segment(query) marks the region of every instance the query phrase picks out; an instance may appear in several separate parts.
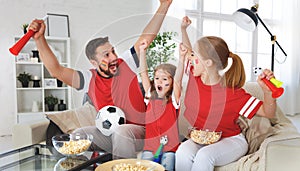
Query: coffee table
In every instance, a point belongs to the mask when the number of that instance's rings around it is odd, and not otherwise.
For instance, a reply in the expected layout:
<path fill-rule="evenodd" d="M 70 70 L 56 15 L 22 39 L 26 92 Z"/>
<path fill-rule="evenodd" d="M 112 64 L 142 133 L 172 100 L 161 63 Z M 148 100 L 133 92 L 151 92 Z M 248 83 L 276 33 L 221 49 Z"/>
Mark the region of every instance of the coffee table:
<path fill-rule="evenodd" d="M 52 147 L 42 144 L 35 144 L 1 154 L 0 155 L 0 170 L 12 171 L 19 170 L 19 171 L 26 170 L 34 170 L 45 171 L 52 170 L 50 171 L 57 170 L 55 171 L 64 170 L 74 171 L 81 170 L 94 170 L 97 165 L 111 160 L 112 157 L 110 153 L 100 152 L 98 156 L 94 157 L 91 157 L 93 152 L 87 151 L 82 155 L 70 158 L 71 157 L 66 157 L 60 154 Z"/>

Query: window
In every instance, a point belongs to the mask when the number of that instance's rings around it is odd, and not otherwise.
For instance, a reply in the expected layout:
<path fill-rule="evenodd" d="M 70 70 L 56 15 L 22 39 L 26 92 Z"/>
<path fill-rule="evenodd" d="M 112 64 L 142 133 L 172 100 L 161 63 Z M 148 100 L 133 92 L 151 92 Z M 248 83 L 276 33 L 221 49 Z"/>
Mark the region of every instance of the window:
<path fill-rule="evenodd" d="M 173 1 L 173 10 L 169 11 L 168 14 L 181 19 L 184 15 L 188 15 L 192 19 L 193 25 L 197 30 L 196 37 L 198 38 L 191 38 L 191 40 L 195 40 L 204 35 L 212 35 L 222 37 L 227 43 L 231 51 L 239 55 L 243 61 L 245 68 L 247 77 L 247 81 L 253 81 L 257 78 L 252 73 L 252 67 L 257 66 L 264 68 L 271 68 L 271 54 L 272 46 L 269 33 L 263 27 L 259 22 L 258 27 L 255 32 L 248 32 L 238 27 L 232 20 L 232 13 L 241 8 L 246 8 L 250 9 L 255 3 L 255 0 L 242 0 L 244 1 L 236 0 L 192 0 L 190 1 Z M 280 12 L 273 12 L 282 10 L 276 10 L 282 5 L 280 0 L 271 0 L 269 1 L 263 1 L 259 2 L 258 14 L 262 19 L 272 33 L 276 33 L 272 30 L 276 28 L 276 20 L 281 18 Z M 182 13 L 184 7 L 186 14 Z"/>

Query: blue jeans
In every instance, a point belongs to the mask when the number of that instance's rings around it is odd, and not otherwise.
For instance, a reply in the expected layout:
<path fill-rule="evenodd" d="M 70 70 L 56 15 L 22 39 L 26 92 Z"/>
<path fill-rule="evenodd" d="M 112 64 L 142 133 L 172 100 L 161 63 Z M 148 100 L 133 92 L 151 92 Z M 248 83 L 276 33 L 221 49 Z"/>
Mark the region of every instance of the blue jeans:
<path fill-rule="evenodd" d="M 175 163 L 175 153 L 173 152 L 164 152 L 162 155 L 161 162 L 160 164 L 164 166 L 167 171 L 174 171 Z M 143 151 L 142 155 L 142 159 L 153 161 L 154 156 L 152 152 L 150 151 Z"/>

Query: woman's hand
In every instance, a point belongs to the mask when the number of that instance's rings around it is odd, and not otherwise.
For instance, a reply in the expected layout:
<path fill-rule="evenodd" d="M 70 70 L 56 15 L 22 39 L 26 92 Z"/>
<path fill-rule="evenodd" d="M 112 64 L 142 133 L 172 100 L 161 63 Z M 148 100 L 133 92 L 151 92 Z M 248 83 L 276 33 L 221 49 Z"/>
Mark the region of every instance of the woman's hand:
<path fill-rule="evenodd" d="M 271 80 L 269 79 L 274 78 L 274 75 L 272 71 L 268 69 L 264 69 L 260 75 L 258 75 L 257 81 L 258 83 L 261 87 L 264 92 L 271 92 L 271 91 L 268 87 L 264 82 L 263 79 Z"/>

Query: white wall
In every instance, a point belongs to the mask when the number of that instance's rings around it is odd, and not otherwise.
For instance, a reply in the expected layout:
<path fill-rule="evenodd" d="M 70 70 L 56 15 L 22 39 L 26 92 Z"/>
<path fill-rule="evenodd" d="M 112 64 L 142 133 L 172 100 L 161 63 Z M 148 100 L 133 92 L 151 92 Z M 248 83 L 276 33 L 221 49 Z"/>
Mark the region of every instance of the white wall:
<path fill-rule="evenodd" d="M 41 18 L 47 13 L 65 14 L 69 16 L 71 41 L 71 53 L 72 67 L 80 69 L 81 68 L 86 69 L 90 67 L 89 63 L 83 53 L 85 44 L 93 37 L 101 35 L 108 35 L 112 43 L 116 45 L 118 51 L 122 52 L 124 49 L 129 47 L 128 43 L 132 43 L 136 37 L 142 30 L 152 13 L 152 4 L 153 0 L 122 0 L 122 4 L 119 0 L 74 0 L 70 1 L 64 0 L 45 0 L 41 1 L 37 0 L 0 0 L 0 12 L 1 10 L 0 21 L 1 25 L 0 30 L 0 76 L 1 80 L 0 85 L 0 135 L 11 134 L 12 125 L 15 123 L 16 102 L 15 97 L 15 92 L 14 57 L 10 54 L 8 50 L 14 43 L 13 36 L 22 34 L 21 24 L 28 23 L 34 18 Z M 81 104 L 82 97 L 80 93 L 73 93 L 75 107 Z"/>

